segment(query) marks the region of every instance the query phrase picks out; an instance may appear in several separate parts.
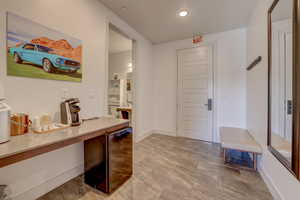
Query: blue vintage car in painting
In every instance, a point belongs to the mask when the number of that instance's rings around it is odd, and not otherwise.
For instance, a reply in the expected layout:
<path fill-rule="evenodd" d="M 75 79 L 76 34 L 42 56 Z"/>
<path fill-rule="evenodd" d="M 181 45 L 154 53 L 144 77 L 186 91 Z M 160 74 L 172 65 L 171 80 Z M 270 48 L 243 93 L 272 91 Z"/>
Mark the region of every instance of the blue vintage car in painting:
<path fill-rule="evenodd" d="M 80 68 L 80 62 L 75 61 L 69 58 L 68 58 L 54 54 L 54 50 L 50 48 L 41 45 L 29 43 L 25 43 L 17 47 L 13 47 L 9 49 L 9 53 L 13 56 L 15 62 L 18 63 L 23 63 L 23 61 L 35 64 L 36 65 L 42 66 L 44 71 L 50 73 L 60 71 L 71 73 L 73 73 L 77 72 Z"/>

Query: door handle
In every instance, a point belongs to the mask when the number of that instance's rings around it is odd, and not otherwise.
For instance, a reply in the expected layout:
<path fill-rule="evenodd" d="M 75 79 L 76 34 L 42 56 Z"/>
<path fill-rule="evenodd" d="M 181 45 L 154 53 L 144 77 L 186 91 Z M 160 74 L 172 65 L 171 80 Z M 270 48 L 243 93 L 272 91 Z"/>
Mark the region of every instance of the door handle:
<path fill-rule="evenodd" d="M 207 102 L 208 103 L 203 105 L 207 106 L 208 111 L 212 111 L 212 100 L 210 97 Z"/>
<path fill-rule="evenodd" d="M 293 110 L 292 106 L 293 108 L 292 104 L 292 100 L 287 100 L 287 113 L 288 115 L 292 115 Z"/>
<path fill-rule="evenodd" d="M 120 139 L 126 136 L 127 136 L 127 135 L 132 133 L 132 128 L 128 128 L 126 129 L 125 129 L 121 131 L 117 132 L 113 134 L 115 137 L 115 138 Z"/>

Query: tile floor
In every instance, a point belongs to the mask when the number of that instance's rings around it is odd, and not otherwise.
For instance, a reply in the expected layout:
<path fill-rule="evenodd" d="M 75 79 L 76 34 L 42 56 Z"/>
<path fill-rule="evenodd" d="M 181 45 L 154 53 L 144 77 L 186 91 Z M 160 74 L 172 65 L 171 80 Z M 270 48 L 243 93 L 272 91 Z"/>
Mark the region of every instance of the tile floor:
<path fill-rule="evenodd" d="M 132 178 L 114 193 L 109 196 L 94 190 L 84 185 L 81 176 L 74 179 L 47 194 L 38 200 L 271 200 L 272 197 L 258 173 L 247 171 L 242 171 L 224 165 L 220 153 L 220 149 L 219 145 L 202 142 L 188 139 L 165 136 L 155 134 L 135 145 L 134 160 L 134 174 Z"/>

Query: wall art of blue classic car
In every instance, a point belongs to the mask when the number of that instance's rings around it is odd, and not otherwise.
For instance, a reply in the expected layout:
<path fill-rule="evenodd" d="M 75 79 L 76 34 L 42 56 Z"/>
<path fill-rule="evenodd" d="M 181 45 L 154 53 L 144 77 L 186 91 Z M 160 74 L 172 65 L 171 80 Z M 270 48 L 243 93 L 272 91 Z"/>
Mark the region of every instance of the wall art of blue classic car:
<path fill-rule="evenodd" d="M 42 67 L 45 72 L 52 73 L 56 72 L 75 73 L 81 68 L 80 63 L 76 61 L 53 53 L 55 51 L 52 49 L 41 45 L 29 43 L 22 43 L 24 44 L 17 46 L 19 47 L 13 47 L 9 49 L 9 53 L 13 56 L 14 62 L 19 64 L 23 63 L 23 61 L 31 63 Z"/>

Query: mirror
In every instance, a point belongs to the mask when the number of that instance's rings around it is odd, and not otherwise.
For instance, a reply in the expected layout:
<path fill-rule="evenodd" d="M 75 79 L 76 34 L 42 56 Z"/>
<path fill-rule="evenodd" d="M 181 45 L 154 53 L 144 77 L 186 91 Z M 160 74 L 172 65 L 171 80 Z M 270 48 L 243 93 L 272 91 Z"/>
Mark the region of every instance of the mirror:
<path fill-rule="evenodd" d="M 295 30 L 293 26 L 294 21 L 294 0 L 275 0 L 270 9 L 269 10 L 269 110 L 268 145 L 270 150 L 281 163 L 297 176 L 299 175 L 299 159 L 298 149 L 295 145 L 299 143 L 294 141 L 296 140 L 298 133 L 294 133 L 294 125 L 296 96 L 295 92 L 295 85 L 296 79 L 294 68 L 295 65 L 294 58 L 295 37 L 294 39 Z"/>
<path fill-rule="evenodd" d="M 292 107 L 293 101 L 292 82 L 293 78 L 292 74 L 293 64 L 293 35 L 292 22 L 293 0 L 279 0 L 277 4 L 274 8 L 271 14 L 272 32 L 272 56 L 271 77 L 271 100 L 271 144 L 285 159 L 291 166 L 292 148 L 292 114 L 293 116 Z"/>

